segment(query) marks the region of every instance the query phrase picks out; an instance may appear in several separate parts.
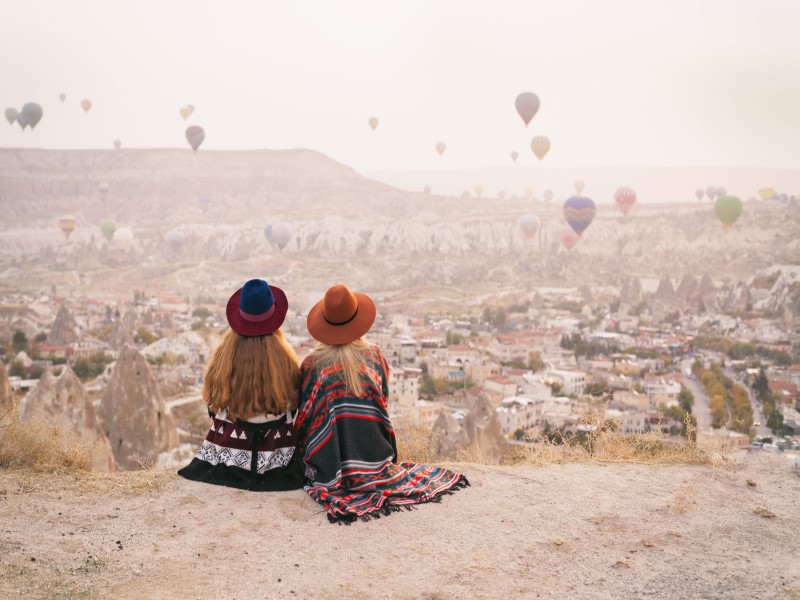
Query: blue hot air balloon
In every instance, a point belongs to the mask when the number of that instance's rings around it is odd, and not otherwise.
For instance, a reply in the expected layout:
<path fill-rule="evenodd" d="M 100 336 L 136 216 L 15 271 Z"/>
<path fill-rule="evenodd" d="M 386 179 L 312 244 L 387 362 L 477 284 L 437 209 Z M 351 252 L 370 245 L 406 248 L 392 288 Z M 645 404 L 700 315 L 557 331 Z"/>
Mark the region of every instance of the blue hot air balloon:
<path fill-rule="evenodd" d="M 570 227 L 574 230 L 576 234 L 581 235 L 586 228 L 591 224 L 595 216 L 596 208 L 594 201 L 589 198 L 580 196 L 574 196 L 566 200 L 563 206 L 564 215 Z"/>
<path fill-rule="evenodd" d="M 272 224 L 268 224 L 264 229 L 264 236 L 271 244 L 275 243 L 273 241 L 273 234 L 272 232 L 273 226 Z"/>

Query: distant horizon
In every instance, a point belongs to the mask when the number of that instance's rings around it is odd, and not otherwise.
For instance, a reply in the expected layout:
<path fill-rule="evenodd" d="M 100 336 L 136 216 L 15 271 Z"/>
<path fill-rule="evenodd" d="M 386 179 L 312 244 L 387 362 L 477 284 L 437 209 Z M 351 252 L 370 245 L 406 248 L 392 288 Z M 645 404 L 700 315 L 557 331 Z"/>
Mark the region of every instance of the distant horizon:
<path fill-rule="evenodd" d="M 796 34 L 800 4 L 791 0 L 738 1 L 722 0 L 606 0 L 545 0 L 484 2 L 447 0 L 433 3 L 413 0 L 396 5 L 358 0 L 341 5 L 311 0 L 300 5 L 242 0 L 233 11 L 208 0 L 114 3 L 103 0 L 5 0 L 0 29 L 0 111 L 35 101 L 45 111 L 33 133 L 0 123 L 0 147 L 111 148 L 115 139 L 130 148 L 187 147 L 186 126 L 201 126 L 206 133 L 200 150 L 272 147 L 316 148 L 363 173 L 446 168 L 464 169 L 504 163 L 535 166 L 532 138 L 545 135 L 552 143 L 543 164 L 557 168 L 590 165 L 756 164 L 758 168 L 791 169 L 800 163 L 796 132 L 800 130 L 800 38 Z M 514 103 L 524 91 L 538 95 L 539 107 L 526 126 Z"/>

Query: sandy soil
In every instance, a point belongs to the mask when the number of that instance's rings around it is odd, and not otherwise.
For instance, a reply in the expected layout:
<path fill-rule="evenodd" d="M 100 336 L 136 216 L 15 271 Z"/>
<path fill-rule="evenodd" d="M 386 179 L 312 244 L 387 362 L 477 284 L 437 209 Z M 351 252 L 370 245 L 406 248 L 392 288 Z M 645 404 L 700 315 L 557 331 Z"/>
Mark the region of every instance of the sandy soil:
<path fill-rule="evenodd" d="M 737 599 L 800 598 L 800 477 L 779 456 L 749 455 L 736 467 L 679 467 L 591 463 L 521 467 L 457 466 L 471 478 L 472 486 L 438 503 L 353 526 L 333 526 L 303 492 L 251 493 L 189 482 L 167 472 L 154 490 L 136 493 L 124 482 L 90 486 L 71 477 L 0 472 L 0 598 L 426 598 L 656 598 Z"/>

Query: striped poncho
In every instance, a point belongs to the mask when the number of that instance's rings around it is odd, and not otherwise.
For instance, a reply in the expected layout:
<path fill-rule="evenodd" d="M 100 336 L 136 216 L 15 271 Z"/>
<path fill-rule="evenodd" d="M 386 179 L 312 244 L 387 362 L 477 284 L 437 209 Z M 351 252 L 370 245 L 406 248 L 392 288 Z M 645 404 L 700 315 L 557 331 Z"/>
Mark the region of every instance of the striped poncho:
<path fill-rule="evenodd" d="M 371 345 L 371 353 L 362 376 L 364 391 L 361 397 L 348 395 L 341 366 L 319 367 L 313 355 L 306 358 L 301 367 L 301 408 L 295 424 L 298 433 L 297 448 L 307 466 L 306 475 L 309 482 L 305 487 L 306 492 L 326 509 L 329 521 L 349 523 L 360 518 L 365 520 L 421 503 L 440 500 L 442 496 L 470 484 L 463 475 L 443 468 L 407 462 L 399 463 L 394 430 L 389 418 L 387 405 L 389 368 L 379 348 Z"/>

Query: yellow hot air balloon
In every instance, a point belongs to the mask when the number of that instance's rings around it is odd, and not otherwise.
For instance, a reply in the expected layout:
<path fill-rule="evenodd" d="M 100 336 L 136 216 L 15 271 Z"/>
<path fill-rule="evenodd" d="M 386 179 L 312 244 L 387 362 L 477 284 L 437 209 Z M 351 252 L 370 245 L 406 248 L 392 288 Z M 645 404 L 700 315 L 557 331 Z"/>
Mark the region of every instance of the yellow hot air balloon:
<path fill-rule="evenodd" d="M 182 118 L 185 120 L 193 113 L 194 108 L 192 105 L 188 105 L 181 108 L 180 108 L 179 112 Z"/>
<path fill-rule="evenodd" d="M 445 151 L 447 147 L 445 143 L 443 142 L 438 142 L 435 147 L 437 152 L 441 157 Z"/>
<path fill-rule="evenodd" d="M 87 99 L 83 99 L 81 102 L 81 106 L 85 113 L 88 113 L 92 106 L 92 104 L 91 100 Z"/>
<path fill-rule="evenodd" d="M 77 221 L 74 215 L 65 215 L 60 217 L 58 221 L 58 226 L 66 238 L 68 239 L 76 227 Z"/>
<path fill-rule="evenodd" d="M 761 199 L 765 201 L 775 197 L 776 193 L 775 189 L 771 187 L 765 187 L 759 189 L 759 195 Z"/>
<path fill-rule="evenodd" d="M 484 186 L 481 184 L 476 184 L 473 189 L 478 197 L 482 197 L 481 196 L 484 190 Z"/>
<path fill-rule="evenodd" d="M 545 136 L 540 135 L 533 138 L 531 142 L 531 148 L 534 153 L 540 161 L 544 158 L 549 151 L 551 145 L 549 139 Z"/>
<path fill-rule="evenodd" d="M 525 198 L 529 200 L 531 199 L 533 195 L 535 190 L 531 187 L 525 187 L 524 190 L 524 194 Z"/>

